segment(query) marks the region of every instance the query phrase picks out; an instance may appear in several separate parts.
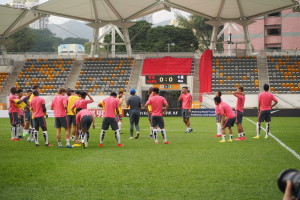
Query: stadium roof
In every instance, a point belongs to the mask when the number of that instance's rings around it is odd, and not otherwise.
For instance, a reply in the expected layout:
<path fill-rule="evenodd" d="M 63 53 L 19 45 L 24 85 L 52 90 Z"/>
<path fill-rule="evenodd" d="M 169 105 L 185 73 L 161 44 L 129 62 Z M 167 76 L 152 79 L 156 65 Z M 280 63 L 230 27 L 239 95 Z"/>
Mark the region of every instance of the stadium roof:
<path fill-rule="evenodd" d="M 289 8 L 298 4 L 293 0 L 63 0 L 65 1 L 57 0 L 49 0 L 49 1 L 34 8 L 36 11 L 48 14 L 86 21 L 92 22 L 96 22 L 100 21 L 104 22 L 123 21 L 127 21 L 165 9 L 170 11 L 170 8 L 175 8 L 181 10 L 211 19 L 237 20 L 247 18 L 254 18 L 273 12 Z"/>
<path fill-rule="evenodd" d="M 0 39 L 4 38 L 17 31 L 21 28 L 35 21 L 40 18 L 40 16 L 27 9 L 18 9 L 4 6 L 0 6 Z"/>

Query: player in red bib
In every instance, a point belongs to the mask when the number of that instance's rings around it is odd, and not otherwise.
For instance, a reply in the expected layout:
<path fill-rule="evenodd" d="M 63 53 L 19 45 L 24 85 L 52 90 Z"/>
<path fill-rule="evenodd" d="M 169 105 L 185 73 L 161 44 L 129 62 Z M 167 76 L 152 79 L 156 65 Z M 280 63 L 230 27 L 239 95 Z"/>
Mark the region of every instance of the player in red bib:
<path fill-rule="evenodd" d="M 9 96 L 9 108 L 8 113 L 10 118 L 11 128 L 11 139 L 12 141 L 16 141 L 21 140 L 18 138 L 17 131 L 17 126 L 19 123 L 18 113 L 18 109 L 15 103 L 16 103 L 17 100 L 17 104 L 20 103 L 18 97 L 16 95 L 17 89 L 16 87 L 12 87 L 10 90 L 11 94 Z"/>
<path fill-rule="evenodd" d="M 157 95 L 159 94 L 159 89 L 157 88 L 153 88 L 152 93 L 153 96 L 146 102 L 145 106 L 147 110 L 151 116 L 151 121 L 153 129 L 155 144 L 158 144 L 158 132 L 157 128 L 159 127 L 161 130 L 163 136 L 164 142 L 164 144 L 169 144 L 169 142 L 167 140 L 167 136 L 164 124 L 163 115 L 165 115 L 166 112 L 168 107 L 168 104 L 165 98 L 161 96 Z M 148 109 L 148 105 L 151 105 L 152 109 L 152 111 L 151 111 Z M 164 112 L 163 110 L 164 107 Z"/>
<path fill-rule="evenodd" d="M 181 101 L 182 103 L 182 113 L 183 121 L 185 124 L 187 128 L 185 132 L 185 133 L 189 133 L 193 131 L 193 130 L 190 126 L 191 106 L 192 108 L 192 96 L 188 91 L 188 87 L 182 87 L 181 95 L 179 96 L 178 101 Z"/>
<path fill-rule="evenodd" d="M 242 126 L 242 122 L 244 110 L 245 97 L 244 90 L 242 86 L 239 86 L 236 92 L 233 92 L 233 94 L 237 99 L 236 106 L 235 111 L 236 109 L 236 121 L 238 132 L 238 138 L 234 140 L 240 141 L 238 140 L 244 140 L 246 139 L 243 127 Z"/>
<path fill-rule="evenodd" d="M 253 136 L 254 139 L 259 139 L 260 135 L 261 126 L 261 122 L 266 122 L 266 133 L 264 138 L 267 139 L 269 135 L 271 118 L 271 110 L 278 102 L 278 101 L 274 95 L 269 92 L 269 86 L 268 84 L 264 84 L 263 88 L 264 90 L 264 92 L 260 93 L 258 99 L 258 120 L 256 130 L 257 134 L 254 138 Z M 271 103 L 274 102 L 273 104 Z"/>
<path fill-rule="evenodd" d="M 232 109 L 227 103 L 223 102 L 221 102 L 221 98 L 220 97 L 216 97 L 214 98 L 215 104 L 219 106 L 220 113 L 222 116 L 222 121 L 221 119 L 222 125 L 222 140 L 218 142 L 226 142 L 226 130 L 224 129 L 228 128 L 230 138 L 229 138 L 228 142 L 232 142 L 233 140 L 233 133 L 231 127 L 233 127 L 236 119 L 236 117 Z"/>
<path fill-rule="evenodd" d="M 86 109 L 77 108 L 76 111 L 76 122 L 77 126 L 80 126 L 83 135 L 83 139 L 82 144 L 83 142 L 83 147 L 86 148 L 88 147 L 89 131 L 91 124 L 93 124 L 93 129 L 95 129 L 94 118 L 93 114 L 88 110 Z"/>

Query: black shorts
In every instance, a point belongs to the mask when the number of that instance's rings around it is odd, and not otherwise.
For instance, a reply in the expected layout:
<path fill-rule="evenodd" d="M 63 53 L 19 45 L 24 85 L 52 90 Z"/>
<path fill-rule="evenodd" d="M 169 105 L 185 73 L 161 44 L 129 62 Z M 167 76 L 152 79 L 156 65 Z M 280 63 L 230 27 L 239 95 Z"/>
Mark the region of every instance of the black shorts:
<path fill-rule="evenodd" d="M 219 123 L 220 123 L 222 119 L 222 115 L 216 115 L 216 122 Z"/>
<path fill-rule="evenodd" d="M 164 127 L 164 121 L 162 116 L 152 116 L 151 121 L 152 127 L 157 127 L 157 126 L 161 128 L 162 130 Z"/>
<path fill-rule="evenodd" d="M 90 127 L 93 121 L 93 119 L 91 115 L 86 115 L 82 117 L 81 122 L 81 129 L 84 130 L 89 130 Z"/>
<path fill-rule="evenodd" d="M 55 128 L 59 128 L 63 127 L 64 128 L 68 128 L 67 118 L 65 117 L 55 117 Z"/>
<path fill-rule="evenodd" d="M 28 111 L 24 111 L 24 117 L 26 122 L 30 122 L 31 118 L 31 113 L 28 109 Z"/>
<path fill-rule="evenodd" d="M 38 127 L 45 128 L 46 128 L 47 124 L 46 126 L 46 121 L 44 117 L 36 117 L 38 118 L 34 118 L 33 121 L 34 128 L 37 130 L 40 128 Z"/>
<path fill-rule="evenodd" d="M 113 131 L 114 129 L 114 131 L 118 130 L 118 126 L 117 122 L 115 118 L 111 118 L 105 117 L 102 122 L 102 129 L 104 130 L 108 130 L 109 126 L 110 125 Z"/>
<path fill-rule="evenodd" d="M 236 111 L 236 121 L 234 121 L 238 124 L 242 124 L 243 114 L 244 113 L 240 111 Z"/>
<path fill-rule="evenodd" d="M 67 115 L 67 122 L 70 127 L 71 127 L 72 123 L 74 125 L 76 125 L 76 116 L 74 115 Z"/>
<path fill-rule="evenodd" d="M 226 119 L 224 123 L 225 123 L 225 128 L 228 127 L 233 127 L 236 119 L 236 117 L 232 117 L 234 118 Z"/>
<path fill-rule="evenodd" d="M 182 109 L 182 116 L 185 120 L 186 119 L 190 118 L 191 112 L 190 114 L 189 109 Z"/>
<path fill-rule="evenodd" d="M 10 114 L 9 112 L 10 122 L 12 126 L 14 126 L 18 124 L 19 124 L 18 113 L 16 112 L 11 112 Z"/>
<path fill-rule="evenodd" d="M 266 111 L 261 111 L 258 116 L 259 123 L 260 122 L 265 122 L 263 121 L 267 122 L 270 122 L 271 120 L 271 110 L 264 110 Z"/>
<path fill-rule="evenodd" d="M 22 115 L 20 115 L 19 122 L 19 124 L 24 124 L 24 116 Z"/>

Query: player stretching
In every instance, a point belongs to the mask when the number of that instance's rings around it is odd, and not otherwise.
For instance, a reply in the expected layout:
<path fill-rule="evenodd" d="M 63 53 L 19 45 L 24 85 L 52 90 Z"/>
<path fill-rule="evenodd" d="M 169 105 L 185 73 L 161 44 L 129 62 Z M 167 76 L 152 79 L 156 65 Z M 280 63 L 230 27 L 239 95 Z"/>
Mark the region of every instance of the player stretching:
<path fill-rule="evenodd" d="M 82 131 L 83 137 L 83 146 L 84 148 L 88 147 L 89 131 L 89 127 L 90 129 L 91 124 L 93 124 L 93 129 L 95 129 L 94 118 L 94 117 L 90 111 L 86 109 L 77 108 L 76 111 L 76 123 L 79 127 L 79 124 Z"/>
<path fill-rule="evenodd" d="M 130 139 L 134 138 L 133 137 L 133 128 L 135 124 L 136 130 L 136 135 L 135 139 L 138 139 L 140 134 L 140 129 L 139 125 L 140 115 L 141 103 L 141 99 L 139 96 L 135 95 L 136 93 L 135 89 L 131 89 L 130 91 L 131 97 L 129 97 L 126 103 L 128 105 L 126 106 L 130 108 L 130 116 L 129 114 L 130 120 Z"/>
<path fill-rule="evenodd" d="M 185 133 L 189 133 L 193 131 L 193 130 L 190 126 L 190 118 L 191 112 L 192 100 L 192 96 L 188 91 L 188 87 L 182 87 L 181 95 L 179 96 L 178 101 L 181 101 L 182 103 L 182 113 L 183 121 L 185 124 L 187 128 L 185 132 Z"/>
<path fill-rule="evenodd" d="M 222 129 L 221 120 L 222 116 L 220 114 L 219 107 L 220 106 L 216 105 L 215 110 L 216 119 L 217 129 L 217 134 L 212 137 L 221 137 L 222 135 Z M 220 97 L 220 99 L 222 95 L 221 91 L 217 91 L 215 96 L 218 97 Z"/>
<path fill-rule="evenodd" d="M 94 101 L 92 97 L 86 92 L 81 92 L 80 95 L 81 99 L 77 100 L 72 107 L 72 109 L 71 109 L 74 115 L 75 115 L 75 109 L 78 108 L 87 109 L 87 104 L 93 103 Z M 89 100 L 84 99 L 86 98 L 87 95 L 89 98 Z"/>
<path fill-rule="evenodd" d="M 151 116 L 151 121 L 153 129 L 155 144 L 158 144 L 158 132 L 157 128 L 160 127 L 163 136 L 164 142 L 164 144 L 169 144 L 169 142 L 167 140 L 167 136 L 166 131 L 164 125 L 163 114 L 164 116 L 166 112 L 168 107 L 168 104 L 165 98 L 161 96 L 157 95 L 159 94 L 159 89 L 157 88 L 153 88 L 152 94 L 153 96 L 146 102 L 145 106 L 148 112 Z M 152 109 L 152 111 L 149 111 L 148 106 L 149 105 L 151 105 Z M 162 113 L 163 107 L 165 107 L 164 111 Z"/>
<path fill-rule="evenodd" d="M 242 122 L 244 109 L 245 97 L 244 90 L 242 86 L 239 86 L 236 92 L 233 92 L 233 94 L 236 98 L 237 96 L 236 109 L 236 121 L 238 133 L 238 138 L 234 140 L 240 141 L 238 140 L 244 140 L 246 139 L 243 127 L 242 126 Z"/>
<path fill-rule="evenodd" d="M 119 100 L 120 103 L 119 104 L 118 111 L 119 109 L 119 113 L 120 114 L 116 115 L 116 119 L 118 124 L 118 127 L 119 129 L 121 135 L 122 133 L 121 129 L 122 125 L 122 116 L 123 112 L 122 105 L 123 107 L 124 98 L 121 97 L 123 97 L 123 93 L 121 90 L 118 94 L 117 98 L 115 99 Z"/>
<path fill-rule="evenodd" d="M 229 134 L 229 140 L 227 140 L 228 142 L 232 142 L 233 140 L 233 135 L 231 127 L 233 127 L 235 122 L 236 117 L 233 111 L 230 106 L 226 103 L 225 102 L 221 102 L 221 98 L 220 97 L 216 97 L 214 98 L 215 104 L 219 106 L 220 113 L 222 116 L 221 123 L 222 121 L 222 140 L 218 142 L 226 142 L 226 131 L 225 129 L 228 128 Z M 226 121 L 225 119 L 226 117 Z"/>
<path fill-rule="evenodd" d="M 115 117 L 115 113 L 119 114 L 119 110 L 118 109 L 119 105 L 119 101 L 116 99 L 117 95 L 115 92 L 113 92 L 109 95 L 111 96 L 103 100 L 103 103 L 99 103 L 98 106 L 104 108 L 104 118 L 102 122 L 102 128 L 100 136 L 100 144 L 97 146 L 102 147 L 103 147 L 103 143 L 105 135 L 105 133 L 108 129 L 110 125 L 112 129 L 114 132 L 115 130 L 115 137 L 117 141 L 118 145 L 116 146 L 121 147 L 122 147 L 119 130 L 118 128 L 118 124 Z"/>
<path fill-rule="evenodd" d="M 67 101 L 67 122 L 69 126 L 70 132 L 71 134 L 71 129 L 73 126 L 72 135 L 72 140 L 75 141 L 78 139 L 77 129 L 76 122 L 76 118 L 73 112 L 72 113 L 72 108 L 76 101 L 80 99 L 80 97 L 79 96 L 74 94 L 74 90 L 71 90 L 67 91 L 68 98 Z"/>
<path fill-rule="evenodd" d="M 15 103 L 16 100 L 18 105 L 19 101 L 16 95 L 17 89 L 16 87 L 12 87 L 10 90 L 11 94 L 9 96 L 9 102 L 10 104 L 8 112 L 9 114 L 11 126 L 11 141 L 16 141 L 20 140 L 17 135 L 17 126 L 19 122 L 18 117 L 18 109 Z"/>
<path fill-rule="evenodd" d="M 33 136 L 34 134 L 35 144 L 37 146 L 39 146 L 38 135 L 39 127 L 41 127 L 43 131 L 43 135 L 45 140 L 45 145 L 48 146 L 54 146 L 48 142 L 48 135 L 46 122 L 44 117 L 46 112 L 45 101 L 43 98 L 39 97 L 39 93 L 36 89 L 35 91 L 34 89 L 33 94 L 34 95 L 30 102 L 30 106 L 32 110 L 33 119 L 34 129 Z"/>
<path fill-rule="evenodd" d="M 62 148 L 61 139 L 61 130 L 62 126 L 65 130 L 66 140 L 66 148 L 73 148 L 70 143 L 70 139 L 69 126 L 67 122 L 66 114 L 67 110 L 67 101 L 64 95 L 65 95 L 66 91 L 64 88 L 59 88 L 58 93 L 58 95 L 52 100 L 51 109 L 54 110 L 55 122 L 55 127 L 57 130 L 56 135 L 59 149 L 60 148 Z"/>
<path fill-rule="evenodd" d="M 266 133 L 264 138 L 267 139 L 269 135 L 270 130 L 271 114 L 271 110 L 278 102 L 274 95 L 269 92 L 269 86 L 268 84 L 264 84 L 263 88 L 264 90 L 264 92 L 260 93 L 258 99 L 258 120 L 256 129 L 257 135 L 254 137 L 252 138 L 259 139 L 260 135 L 261 126 L 261 122 L 266 122 Z M 271 103 L 274 102 L 273 104 Z"/>

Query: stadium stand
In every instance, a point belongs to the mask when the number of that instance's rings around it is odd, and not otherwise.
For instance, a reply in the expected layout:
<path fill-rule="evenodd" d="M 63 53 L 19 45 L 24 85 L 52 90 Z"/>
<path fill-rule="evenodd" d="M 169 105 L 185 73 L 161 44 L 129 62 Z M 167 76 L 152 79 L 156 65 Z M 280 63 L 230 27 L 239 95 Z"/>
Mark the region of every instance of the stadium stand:
<path fill-rule="evenodd" d="M 5 72 L 0 72 L 0 91 L 2 91 L 3 90 L 9 76 L 9 73 Z"/>
<path fill-rule="evenodd" d="M 69 76 L 71 72 L 75 59 L 64 58 L 64 59 L 61 58 L 57 59 L 26 59 L 25 65 L 20 73 L 16 82 L 15 81 L 15 86 L 24 90 L 30 89 L 34 85 L 40 85 L 40 91 L 41 95 L 51 95 L 57 91 L 61 87 L 65 87 Z"/>
<path fill-rule="evenodd" d="M 270 87 L 271 85 L 270 90 L 276 93 L 300 93 L 299 91 L 300 85 L 300 79 L 299 81 L 300 75 L 300 56 L 290 55 L 286 55 L 284 56 L 267 56 Z"/>
<path fill-rule="evenodd" d="M 258 75 L 257 60 L 255 56 L 244 56 L 246 57 L 238 56 L 237 57 L 231 56 L 213 56 L 212 77 L 212 91 L 214 92 L 218 91 L 227 92 L 235 91 L 237 86 L 242 85 L 246 93 L 259 93 L 259 84 Z"/>
<path fill-rule="evenodd" d="M 125 91 L 126 85 L 128 85 L 132 69 L 134 62 L 134 58 L 85 58 L 85 60 L 81 71 L 80 72 L 79 79 L 76 83 L 75 89 L 84 90 L 94 95 L 99 94 L 107 95 L 112 91 L 118 92 L 119 91 Z"/>

